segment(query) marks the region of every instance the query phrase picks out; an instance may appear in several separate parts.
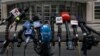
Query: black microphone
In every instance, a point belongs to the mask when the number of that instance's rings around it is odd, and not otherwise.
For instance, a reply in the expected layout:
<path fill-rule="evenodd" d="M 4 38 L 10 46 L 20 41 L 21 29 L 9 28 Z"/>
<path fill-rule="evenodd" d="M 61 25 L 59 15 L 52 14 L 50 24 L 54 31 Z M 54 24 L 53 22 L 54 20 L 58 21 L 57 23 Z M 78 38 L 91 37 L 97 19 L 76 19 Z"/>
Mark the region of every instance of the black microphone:
<path fill-rule="evenodd" d="M 25 13 L 30 9 L 27 7 L 26 7 L 19 16 L 19 18 L 23 19 L 21 18 L 25 17 Z"/>
<path fill-rule="evenodd" d="M 12 21 L 13 17 L 13 14 L 11 12 L 10 14 L 6 19 L 2 19 L 2 20 L 0 24 L 1 25 L 3 24 L 7 21 Z"/>
<path fill-rule="evenodd" d="M 85 26 L 88 30 L 93 32 L 100 36 L 100 33 L 90 27 L 86 25 Z"/>
<path fill-rule="evenodd" d="M 78 20 L 77 20 L 75 15 L 71 15 L 71 20 L 70 24 L 71 22 L 71 26 L 73 29 L 73 36 L 74 34 L 73 40 L 75 47 L 78 45 L 78 30 L 77 32 L 78 24 Z"/>
<path fill-rule="evenodd" d="M 4 20 L 6 21 L 10 21 L 13 17 L 14 16 L 11 12 L 10 15 Z"/>
<path fill-rule="evenodd" d="M 38 16 L 33 16 L 32 20 L 35 22 L 35 21 L 39 21 L 40 20 Z"/>
<path fill-rule="evenodd" d="M 84 24 L 86 24 L 86 22 L 82 17 L 78 16 L 76 16 L 76 20 L 77 20 L 79 25 L 78 25 L 79 27 L 81 23 Z"/>
<path fill-rule="evenodd" d="M 75 15 L 71 15 L 71 19 L 70 23 L 72 28 L 77 28 L 78 26 L 78 21 Z"/>

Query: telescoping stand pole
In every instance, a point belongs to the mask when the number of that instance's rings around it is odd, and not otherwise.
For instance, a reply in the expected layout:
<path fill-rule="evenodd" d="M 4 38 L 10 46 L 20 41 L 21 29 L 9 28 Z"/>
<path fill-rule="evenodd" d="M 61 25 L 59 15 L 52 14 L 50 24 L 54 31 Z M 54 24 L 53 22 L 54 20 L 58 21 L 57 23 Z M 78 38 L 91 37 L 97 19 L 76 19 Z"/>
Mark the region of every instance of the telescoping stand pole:
<path fill-rule="evenodd" d="M 78 55 L 81 56 L 80 45 L 80 43 L 78 37 L 78 29 L 77 31 L 78 25 L 78 21 L 77 21 L 75 16 L 73 14 L 71 17 L 71 23 L 70 21 L 71 25 L 71 26 L 73 29 L 73 33 L 74 37 L 73 35 L 74 39 L 73 37 L 74 46 L 77 47 L 78 51 Z"/>
<path fill-rule="evenodd" d="M 74 43 L 73 43 L 73 38 L 71 37 L 71 33 L 70 33 L 69 24 L 71 20 L 71 16 L 68 16 L 66 14 L 68 14 L 69 15 L 69 13 L 64 14 L 66 15 L 66 18 L 65 19 L 67 19 L 64 21 L 65 27 L 66 28 L 66 45 L 67 45 L 67 48 L 68 50 L 74 50 Z M 70 15 L 74 12 L 72 11 L 72 2 L 70 2 L 70 6 L 71 6 L 71 8 L 70 8 Z"/>
<path fill-rule="evenodd" d="M 89 50 L 93 47 L 91 46 L 94 46 L 98 44 L 98 40 L 97 42 L 96 37 L 95 39 L 92 33 L 93 32 L 100 36 L 100 33 L 99 33 L 90 27 L 86 25 L 86 23 L 83 19 L 82 14 L 83 16 L 82 8 L 80 8 L 80 13 L 77 18 L 79 25 L 78 25 L 81 29 L 83 33 L 83 39 L 82 46 L 82 50 L 84 55 L 87 56 L 87 50 Z M 81 3 L 80 6 L 82 7 Z M 81 15 L 80 16 L 80 14 L 81 14 Z"/>
<path fill-rule="evenodd" d="M 87 26 L 85 22 L 80 22 L 79 20 L 79 26 L 81 29 L 83 33 L 84 38 L 83 39 L 82 50 L 85 56 L 87 56 L 87 50 L 89 50 L 93 47 L 91 46 L 95 46 L 99 43 L 98 42 L 94 36 L 93 36 L 92 32 L 93 32 L 100 36 L 100 33 L 99 33 L 93 29 L 88 26 Z"/>
<path fill-rule="evenodd" d="M 66 39 L 67 37 L 66 41 L 67 49 L 69 50 L 73 50 L 74 48 L 74 43 L 73 43 L 70 31 L 69 26 L 67 22 L 65 22 L 66 32 Z"/>
<path fill-rule="evenodd" d="M 87 47 L 88 43 L 87 45 L 87 40 L 89 33 L 89 31 L 82 25 L 84 24 L 79 24 L 83 33 L 83 39 L 82 46 L 82 50 L 84 55 L 87 56 Z"/>
<path fill-rule="evenodd" d="M 4 22 L 8 21 L 6 22 L 9 24 L 7 24 L 5 32 L 5 38 L 6 40 L 4 42 L 0 53 L 3 54 L 5 51 L 7 47 L 11 41 L 9 39 L 9 29 L 10 25 L 14 22 L 13 19 L 14 21 L 13 16 L 14 16 L 11 12 L 10 15 L 7 19 L 6 18 Z M 23 17 L 23 13 L 24 15 L 25 13 L 28 9 L 29 8 L 25 8 L 25 10 L 23 10 L 23 11 L 19 16 L 21 19 Z M 17 26 L 15 29 L 16 31 Z M 15 18 L 15 20 L 16 20 L 16 19 Z"/>
<path fill-rule="evenodd" d="M 8 44 L 9 46 L 10 40 L 8 39 L 9 35 L 9 26 L 10 26 L 12 22 L 11 23 L 13 15 L 11 13 L 10 15 L 5 21 L 9 24 L 6 25 L 5 36 L 5 42 L 4 40 L 3 45 L 1 49 L 0 54 L 3 54 L 7 48 Z M 8 19 L 9 19 L 9 20 L 8 21 Z"/>
<path fill-rule="evenodd" d="M 56 23 L 58 26 L 58 35 L 57 33 L 58 42 L 59 52 L 59 56 L 61 56 L 61 38 L 62 36 L 61 35 L 62 31 L 61 26 L 63 22 L 62 17 L 56 17 Z"/>
<path fill-rule="evenodd" d="M 54 36 L 55 36 L 54 26 L 55 20 L 55 15 L 54 15 L 52 16 L 51 17 L 50 22 L 52 33 L 52 45 L 55 46 Z"/>

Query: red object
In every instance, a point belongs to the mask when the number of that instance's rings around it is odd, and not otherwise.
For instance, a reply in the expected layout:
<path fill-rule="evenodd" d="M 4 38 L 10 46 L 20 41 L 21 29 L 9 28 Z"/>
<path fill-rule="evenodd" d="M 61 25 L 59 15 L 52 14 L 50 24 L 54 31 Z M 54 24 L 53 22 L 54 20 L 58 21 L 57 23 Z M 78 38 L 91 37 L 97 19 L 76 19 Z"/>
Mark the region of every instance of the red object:
<path fill-rule="evenodd" d="M 65 21 L 69 22 L 70 20 L 70 16 L 68 12 L 61 12 L 61 17 L 62 17 L 64 22 L 67 22 Z"/>

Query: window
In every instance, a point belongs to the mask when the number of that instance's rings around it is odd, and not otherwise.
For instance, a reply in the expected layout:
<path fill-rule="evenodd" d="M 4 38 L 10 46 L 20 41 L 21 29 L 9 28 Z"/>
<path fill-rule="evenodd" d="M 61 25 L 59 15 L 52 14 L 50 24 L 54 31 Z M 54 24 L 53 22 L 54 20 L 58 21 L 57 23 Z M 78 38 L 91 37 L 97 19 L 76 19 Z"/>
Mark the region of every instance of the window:
<path fill-rule="evenodd" d="M 95 19 L 100 19 L 100 2 L 95 2 L 95 6 L 94 11 Z"/>
<path fill-rule="evenodd" d="M 51 12 L 52 14 L 56 14 L 58 11 L 59 13 L 58 9 L 58 5 L 51 5 Z"/>
<path fill-rule="evenodd" d="M 0 10 L 0 21 L 1 19 L 1 8 Z"/>
<path fill-rule="evenodd" d="M 0 21 L 1 19 L 1 0 L 0 1 Z"/>

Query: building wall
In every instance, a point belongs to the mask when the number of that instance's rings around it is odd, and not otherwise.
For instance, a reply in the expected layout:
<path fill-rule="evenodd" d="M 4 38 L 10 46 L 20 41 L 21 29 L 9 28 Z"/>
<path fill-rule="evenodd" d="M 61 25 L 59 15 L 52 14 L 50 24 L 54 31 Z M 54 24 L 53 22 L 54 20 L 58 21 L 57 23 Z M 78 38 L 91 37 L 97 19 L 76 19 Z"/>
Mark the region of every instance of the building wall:
<path fill-rule="evenodd" d="M 25 1 L 21 0 L 2 0 L 3 3 L 8 2 L 14 1 L 13 2 L 15 1 L 16 2 L 20 2 L 33 1 L 57 1 L 55 0 L 23 0 Z M 83 2 L 92 1 L 94 0 L 56 0 L 59 1 L 72 1 Z"/>
<path fill-rule="evenodd" d="M 88 23 L 100 23 L 100 19 L 96 19 L 94 18 L 96 16 L 94 15 L 94 6 L 95 6 L 95 2 L 100 2 L 100 0 L 98 0 L 94 2 L 94 1 L 93 2 L 86 2 L 86 20 Z M 18 2 L 22 2 L 23 0 L 20 0 L 20 1 L 17 0 L 2 0 L 3 3 L 5 4 L 2 4 L 2 10 L 1 10 L 2 12 L 1 13 L 2 14 L 2 18 L 6 18 L 7 17 L 7 4 L 9 4 L 9 2 L 11 2 L 11 1 L 18 1 Z M 34 1 L 40 1 L 40 0 L 34 0 Z M 33 1 L 33 0 L 28 0 L 28 1 Z M 41 0 L 42 2 L 43 0 Z M 27 1 L 27 0 L 24 1 Z M 46 0 L 49 1 L 49 0 Z M 54 1 L 54 0 L 51 0 Z M 6 3 L 3 2 L 6 2 Z M 15 2 L 15 3 L 17 3 Z M 60 0 L 59 1 L 60 1 Z M 76 1 L 76 0 L 75 0 Z M 77 0 L 78 1 L 78 0 Z M 14 3 L 14 2 L 13 2 Z M 11 4 L 11 3 L 10 4 Z"/>

